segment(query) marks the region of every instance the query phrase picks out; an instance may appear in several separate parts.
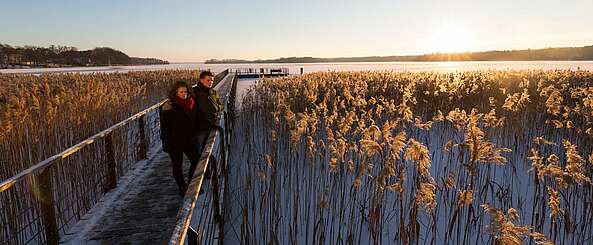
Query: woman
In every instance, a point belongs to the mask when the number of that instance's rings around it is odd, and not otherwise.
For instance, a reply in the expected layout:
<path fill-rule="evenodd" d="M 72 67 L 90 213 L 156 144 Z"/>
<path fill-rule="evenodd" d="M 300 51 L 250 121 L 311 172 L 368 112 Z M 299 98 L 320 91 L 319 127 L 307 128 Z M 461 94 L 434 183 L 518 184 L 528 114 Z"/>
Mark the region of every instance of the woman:
<path fill-rule="evenodd" d="M 196 105 L 194 97 L 190 93 L 190 88 L 188 84 L 184 82 L 176 82 L 169 92 L 169 101 L 163 106 L 163 110 L 161 116 L 161 137 L 163 144 L 163 150 L 168 153 L 173 164 L 173 175 L 179 187 L 180 195 L 184 196 L 191 178 L 193 172 L 194 172 L 199 160 L 200 154 L 195 146 L 196 136 L 195 130 L 196 112 Z M 187 184 L 184 180 L 182 172 L 183 154 L 185 154 L 191 163 L 189 171 Z"/>

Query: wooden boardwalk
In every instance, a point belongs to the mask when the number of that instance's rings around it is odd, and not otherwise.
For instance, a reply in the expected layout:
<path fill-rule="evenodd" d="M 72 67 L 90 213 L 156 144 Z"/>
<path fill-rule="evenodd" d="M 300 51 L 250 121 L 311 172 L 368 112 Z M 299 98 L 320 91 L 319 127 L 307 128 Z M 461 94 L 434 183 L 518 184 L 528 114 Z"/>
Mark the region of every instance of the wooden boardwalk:
<path fill-rule="evenodd" d="M 100 201 L 69 230 L 60 238 L 60 243 L 67 244 L 168 244 L 177 222 L 177 215 L 182 205 L 183 199 L 179 194 L 177 186 L 172 174 L 172 164 L 167 153 L 163 152 L 160 144 L 149 153 L 149 159 L 137 162 L 133 169 L 119 179 L 115 188 L 103 196 Z M 222 95 L 229 90 L 234 76 L 229 75 L 221 82 L 221 86 L 215 89 Z M 196 209 L 210 209 L 210 195 L 201 195 L 196 204 Z M 183 172 L 185 180 L 190 165 L 189 161 L 184 157 Z M 205 179 L 201 186 L 205 192 L 209 192 L 209 181 Z M 216 227 L 211 224 L 202 224 L 207 226 Z"/>
<path fill-rule="evenodd" d="M 118 187 L 109 193 L 83 217 L 81 221 L 60 241 L 67 244 L 167 244 L 171 236 L 176 220 L 176 215 L 181 205 L 182 197 L 179 196 L 177 186 L 172 176 L 172 169 L 170 159 L 166 153 L 160 152 L 147 161 L 139 162 L 135 169 L 129 174 L 123 177 L 118 183 Z M 184 174 L 186 174 L 189 164 L 186 159 L 184 163 Z"/>

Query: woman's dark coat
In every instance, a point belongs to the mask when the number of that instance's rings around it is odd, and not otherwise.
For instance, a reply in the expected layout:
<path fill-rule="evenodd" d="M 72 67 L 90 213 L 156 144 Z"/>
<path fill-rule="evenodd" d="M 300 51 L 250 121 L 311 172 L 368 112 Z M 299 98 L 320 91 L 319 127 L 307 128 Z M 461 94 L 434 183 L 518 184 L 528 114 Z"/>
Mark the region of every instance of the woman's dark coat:
<path fill-rule="evenodd" d="M 176 103 L 172 103 L 172 109 L 168 110 L 160 110 L 161 128 L 161 138 L 163 145 L 163 151 L 168 152 L 176 151 L 181 152 L 185 148 L 193 146 L 192 140 L 197 132 L 195 127 L 196 123 L 197 107 L 201 106 L 195 102 L 194 108 L 189 112 L 180 107 Z"/>

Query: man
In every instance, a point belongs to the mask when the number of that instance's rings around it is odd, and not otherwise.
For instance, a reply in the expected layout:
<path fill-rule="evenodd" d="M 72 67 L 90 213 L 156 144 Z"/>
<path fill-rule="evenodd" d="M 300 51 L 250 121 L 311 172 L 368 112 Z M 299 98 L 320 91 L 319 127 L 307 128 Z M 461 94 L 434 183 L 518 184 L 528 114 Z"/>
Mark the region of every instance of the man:
<path fill-rule="evenodd" d="M 200 73 L 198 84 L 193 89 L 198 107 L 197 108 L 196 129 L 199 133 L 200 131 L 208 133 L 213 129 L 218 128 L 218 114 L 223 110 L 223 106 L 216 92 L 212 87 L 214 82 L 214 75 L 209 71 L 204 71 Z"/>
<path fill-rule="evenodd" d="M 212 129 L 221 128 L 218 124 L 218 114 L 223 110 L 223 106 L 216 92 L 213 88 L 214 76 L 210 71 L 202 71 L 199 76 L 199 82 L 193 89 L 197 105 L 196 112 L 195 128 L 197 137 L 196 138 L 195 146 L 198 150 L 198 152 L 202 153 L 209 135 Z M 206 178 L 210 178 L 210 172 L 211 166 L 209 165 L 205 174 Z M 188 179 L 188 184 L 191 180 L 192 176 L 190 175 Z M 194 172 L 195 168 L 190 170 L 190 174 Z"/>

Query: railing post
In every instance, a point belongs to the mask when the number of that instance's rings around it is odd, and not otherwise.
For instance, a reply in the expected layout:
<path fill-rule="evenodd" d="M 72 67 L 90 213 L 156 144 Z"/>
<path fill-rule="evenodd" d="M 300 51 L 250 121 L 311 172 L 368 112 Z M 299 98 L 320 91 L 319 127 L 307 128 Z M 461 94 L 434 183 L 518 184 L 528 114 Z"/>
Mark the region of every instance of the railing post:
<path fill-rule="evenodd" d="M 105 148 L 106 158 L 105 162 L 106 172 L 106 183 L 104 189 L 104 193 L 108 192 L 116 186 L 117 179 L 116 170 L 115 158 L 114 153 L 114 148 L 112 132 L 109 132 L 105 137 Z"/>
<path fill-rule="evenodd" d="M 223 110 L 223 115 L 222 113 L 224 123 L 223 130 L 218 132 L 221 137 L 221 143 L 220 141 L 221 152 L 221 165 L 220 170 L 221 168 L 221 172 L 223 175 L 226 171 L 227 163 L 227 144 L 228 140 L 227 135 L 228 126 L 227 117 L 227 112 Z"/>
<path fill-rule="evenodd" d="M 139 124 L 139 136 L 140 138 L 139 145 L 137 153 L 137 161 L 144 160 L 142 159 L 147 159 L 147 139 L 145 133 L 145 115 L 141 115 L 138 120 Z"/>
<path fill-rule="evenodd" d="M 53 193 L 52 174 L 52 165 L 42 170 L 40 174 L 38 175 L 33 188 L 37 188 L 38 194 L 37 196 L 40 203 L 41 213 L 42 222 L 44 227 L 47 244 L 51 244 L 53 245 L 59 243 L 59 235 L 56 217 L 55 208 L 55 202 Z"/>
<path fill-rule="evenodd" d="M 198 245 L 201 241 L 199 234 L 190 226 L 188 226 L 187 235 L 187 239 L 188 245 Z"/>
<path fill-rule="evenodd" d="M 217 223 L 218 221 L 219 226 L 224 225 L 223 223 L 222 216 L 220 210 L 219 184 L 218 177 L 218 171 L 217 162 L 214 156 L 210 156 L 210 159 L 208 164 L 211 165 L 212 183 L 212 187 L 213 195 L 212 195 L 214 207 L 214 219 Z"/>
<path fill-rule="evenodd" d="M 224 208 L 227 202 L 228 190 L 228 156 L 230 156 L 230 146 L 229 144 L 230 140 L 229 133 L 230 127 L 230 123 L 228 120 L 228 116 L 226 111 L 224 111 L 224 126 L 223 131 L 218 133 L 221 135 L 221 139 L 220 145 L 222 153 L 221 155 L 222 159 L 221 164 L 221 175 L 223 183 L 224 192 L 222 198 L 222 206 L 221 221 L 219 224 L 219 230 L 221 231 L 219 240 L 219 244 L 224 244 L 224 239 L 225 227 Z M 232 101 L 229 101 L 227 97 L 227 109 L 228 107 L 228 103 L 232 103 Z M 214 179 L 218 182 L 219 181 L 218 177 Z"/>

